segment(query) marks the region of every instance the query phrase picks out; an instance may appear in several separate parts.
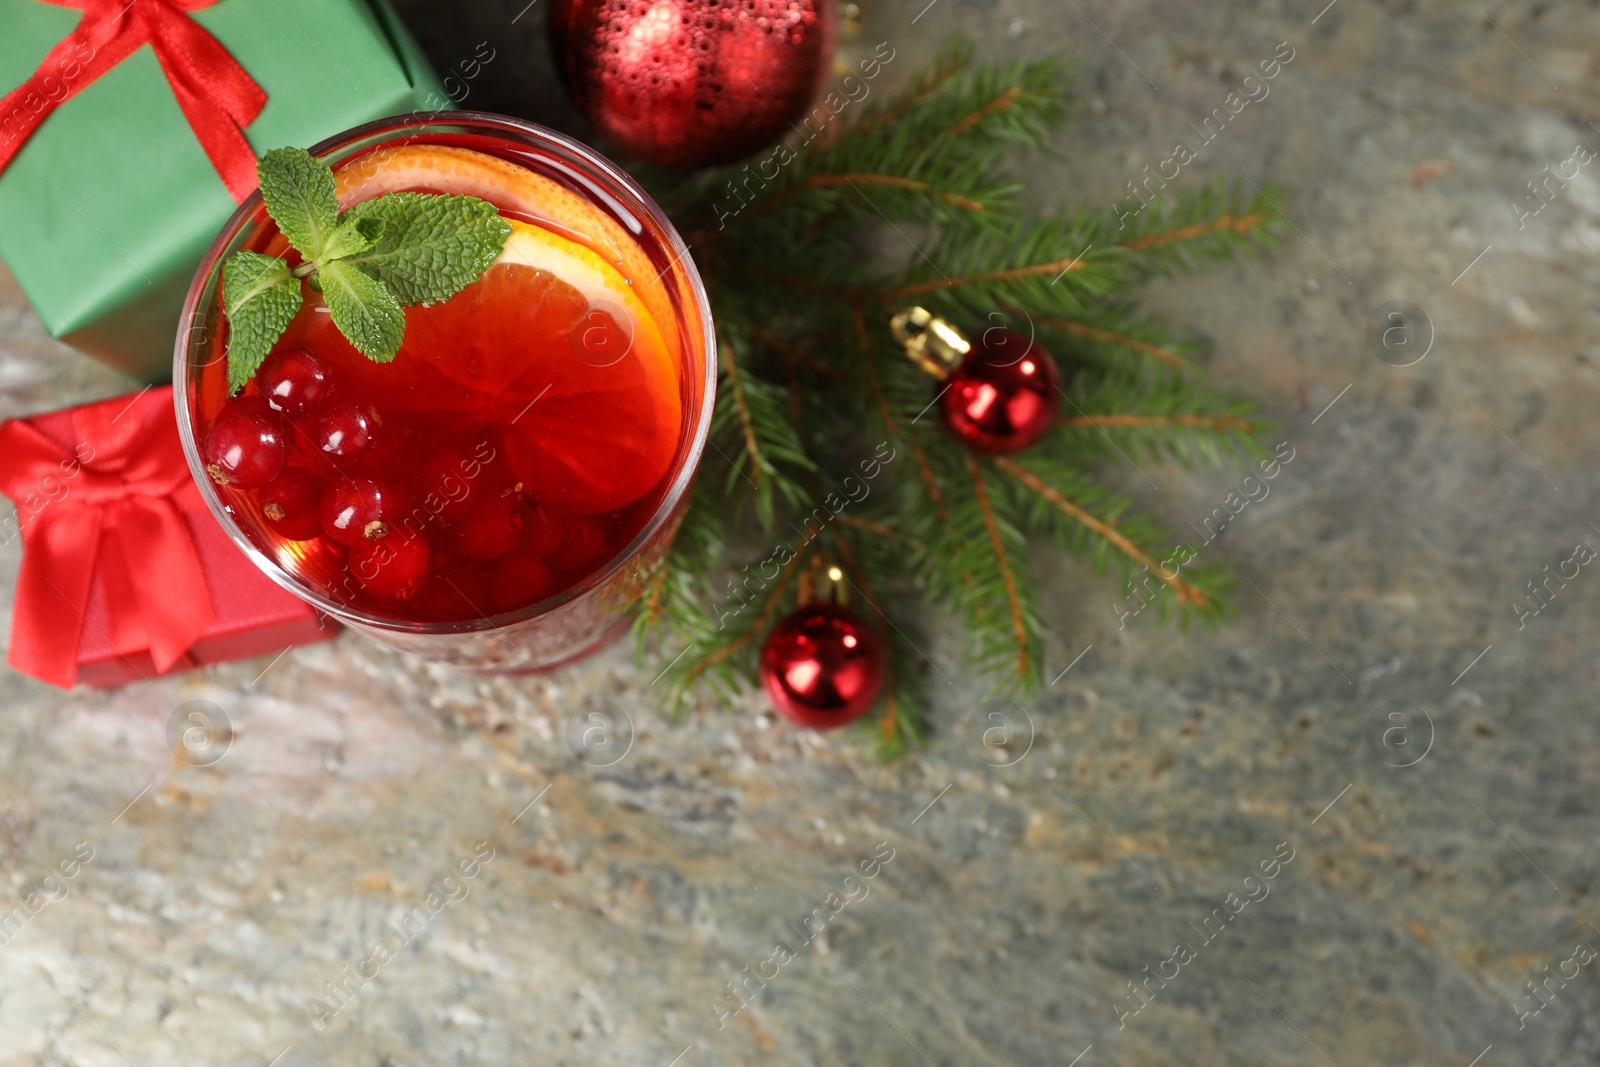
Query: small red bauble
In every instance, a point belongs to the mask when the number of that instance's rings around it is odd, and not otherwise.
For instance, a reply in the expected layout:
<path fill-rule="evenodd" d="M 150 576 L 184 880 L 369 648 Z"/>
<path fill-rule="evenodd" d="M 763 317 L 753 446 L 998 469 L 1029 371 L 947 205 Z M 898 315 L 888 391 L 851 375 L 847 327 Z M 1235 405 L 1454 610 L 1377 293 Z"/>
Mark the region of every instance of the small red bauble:
<path fill-rule="evenodd" d="M 972 449 L 991 455 L 1015 453 L 1033 444 L 1051 428 L 1060 407 L 1057 370 L 1052 358 L 1038 343 L 1013 331 L 997 328 L 986 331 L 963 362 L 947 379 L 948 388 L 940 402 L 947 427 Z"/>
<path fill-rule="evenodd" d="M 1011 454 L 1031 446 L 1049 431 L 1060 408 L 1059 374 L 1052 358 L 1033 338 L 1002 327 L 990 328 L 974 343 L 952 324 L 919 306 L 898 311 L 890 321 L 891 332 L 903 345 L 912 361 L 942 384 L 938 399 L 946 426 L 970 449 L 992 455 Z"/>
<path fill-rule="evenodd" d="M 842 726 L 865 715 L 876 701 L 885 679 L 886 656 L 878 636 L 853 612 L 834 603 L 808 603 L 777 624 L 767 636 L 761 652 L 759 671 L 764 689 L 778 713 L 799 725 L 818 729 Z"/>
<path fill-rule="evenodd" d="M 831 66 L 836 34 L 835 0 L 554 0 L 548 26 L 558 68 L 576 104 L 609 139 L 646 160 L 668 166 L 699 167 L 723 164 L 748 156 L 787 133 L 813 103 Z"/>

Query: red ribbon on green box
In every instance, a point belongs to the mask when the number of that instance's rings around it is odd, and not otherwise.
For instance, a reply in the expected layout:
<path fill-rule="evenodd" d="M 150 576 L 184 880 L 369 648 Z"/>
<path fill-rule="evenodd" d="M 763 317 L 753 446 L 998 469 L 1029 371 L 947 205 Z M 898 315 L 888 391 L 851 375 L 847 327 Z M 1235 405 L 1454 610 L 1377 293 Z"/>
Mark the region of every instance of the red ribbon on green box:
<path fill-rule="evenodd" d="M 190 18 L 188 12 L 212 5 L 218 0 L 43 0 L 49 3 L 84 11 L 76 28 L 49 52 L 32 76 L 0 101 L 0 171 L 4 170 L 25 140 L 51 112 L 144 44 L 149 43 L 194 134 L 235 201 L 242 202 L 256 186 L 255 155 L 241 130 L 258 116 L 268 100 L 265 93 L 217 40 Z"/>
<path fill-rule="evenodd" d="M 205 250 L 255 182 L 254 156 L 284 145 L 308 146 L 370 120 L 451 105 L 425 58 L 383 0 L 0 0 L 0 90 L 23 84 L 0 113 L 0 152 L 12 154 L 0 177 L 0 253 L 52 336 L 115 367 L 150 381 L 169 377 L 182 302 Z"/>

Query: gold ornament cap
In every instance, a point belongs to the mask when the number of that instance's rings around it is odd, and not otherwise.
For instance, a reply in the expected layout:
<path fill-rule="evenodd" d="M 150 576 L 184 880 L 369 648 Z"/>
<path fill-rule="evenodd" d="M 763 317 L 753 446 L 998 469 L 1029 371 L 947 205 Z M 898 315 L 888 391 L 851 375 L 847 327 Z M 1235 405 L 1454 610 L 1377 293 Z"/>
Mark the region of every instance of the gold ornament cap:
<path fill-rule="evenodd" d="M 904 347 L 908 355 L 923 371 L 942 381 L 960 366 L 972 349 L 972 345 L 962 332 L 946 320 L 919 306 L 902 309 L 891 318 L 890 327 L 892 334 Z"/>
<path fill-rule="evenodd" d="M 849 603 L 849 585 L 841 568 L 833 561 L 818 553 L 812 557 L 807 567 L 799 574 L 797 584 L 797 601 L 801 606 L 820 602 L 842 606 Z"/>

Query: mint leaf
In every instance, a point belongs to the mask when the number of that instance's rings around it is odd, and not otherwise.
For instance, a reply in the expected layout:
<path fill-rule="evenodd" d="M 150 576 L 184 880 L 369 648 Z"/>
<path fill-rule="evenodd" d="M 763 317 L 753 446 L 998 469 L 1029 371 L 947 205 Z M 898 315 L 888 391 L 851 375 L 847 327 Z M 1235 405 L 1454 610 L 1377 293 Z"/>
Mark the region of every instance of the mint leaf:
<path fill-rule="evenodd" d="M 512 229 L 491 204 L 477 198 L 401 192 L 389 194 L 354 206 L 343 214 L 346 220 L 382 222 L 382 233 L 371 249 L 342 258 L 384 284 L 404 306 L 448 300 L 482 275 L 496 259 Z"/>
<path fill-rule="evenodd" d="M 317 258 L 319 267 L 331 261 L 354 255 L 371 249 L 384 229 L 383 221 L 375 218 L 352 218 L 343 219 L 329 236 L 322 252 Z"/>
<path fill-rule="evenodd" d="M 300 284 L 283 259 L 241 250 L 225 261 L 223 272 L 223 296 L 228 325 L 227 362 L 230 394 L 237 392 L 250 380 L 301 307 L 302 299 Z"/>
<path fill-rule="evenodd" d="M 391 362 L 400 348 L 405 325 L 403 307 L 382 283 L 359 270 L 348 260 L 336 260 L 322 265 L 317 274 L 334 324 L 351 343 L 367 357 L 377 362 Z"/>
<path fill-rule="evenodd" d="M 338 223 L 338 208 L 335 181 L 330 167 L 301 148 L 282 148 L 266 152 L 258 162 L 258 178 L 263 199 L 270 216 L 293 247 L 308 261 L 324 255 L 328 240 Z"/>
<path fill-rule="evenodd" d="M 361 352 L 378 363 L 393 361 L 401 345 L 405 327 L 404 306 L 448 300 L 482 275 L 499 255 L 512 229 L 491 204 L 472 197 L 409 193 L 388 194 L 339 213 L 332 169 L 300 148 L 270 150 L 258 162 L 258 178 L 268 215 L 305 262 L 292 270 L 286 260 L 249 252 L 236 253 L 224 265 L 223 289 L 229 328 L 228 367 L 230 390 L 237 393 L 254 375 L 302 305 L 301 280 L 323 294 L 334 326 Z"/>

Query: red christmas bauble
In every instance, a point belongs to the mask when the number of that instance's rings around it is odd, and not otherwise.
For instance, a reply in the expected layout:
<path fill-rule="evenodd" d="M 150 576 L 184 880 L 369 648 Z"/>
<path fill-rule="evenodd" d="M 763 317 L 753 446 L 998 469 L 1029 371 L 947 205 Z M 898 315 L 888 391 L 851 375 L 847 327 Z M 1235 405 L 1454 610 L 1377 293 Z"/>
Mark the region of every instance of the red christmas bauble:
<path fill-rule="evenodd" d="M 886 656 L 878 636 L 853 612 L 833 604 L 817 603 L 804 606 L 778 623 L 768 635 L 761 651 L 759 674 L 765 691 L 778 713 L 801 726 L 821 729 L 842 726 L 863 716 L 873 706 L 883 685 L 886 669 Z"/>
<path fill-rule="evenodd" d="M 1057 370 L 1053 359 L 1036 341 L 1008 329 L 998 328 L 987 329 L 958 368 L 948 376 L 941 403 L 945 424 L 970 448 L 991 455 L 1014 453 L 1033 444 L 1049 430 L 1061 405 Z"/>
<path fill-rule="evenodd" d="M 830 69 L 837 31 L 833 0 L 554 0 L 548 23 L 557 65 L 576 104 L 609 139 L 648 161 L 669 166 L 700 167 L 728 163 L 749 155 L 780 138 L 812 106 Z"/>

